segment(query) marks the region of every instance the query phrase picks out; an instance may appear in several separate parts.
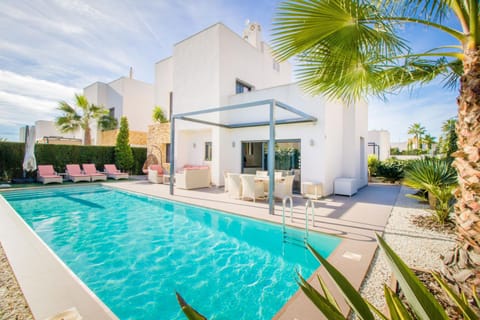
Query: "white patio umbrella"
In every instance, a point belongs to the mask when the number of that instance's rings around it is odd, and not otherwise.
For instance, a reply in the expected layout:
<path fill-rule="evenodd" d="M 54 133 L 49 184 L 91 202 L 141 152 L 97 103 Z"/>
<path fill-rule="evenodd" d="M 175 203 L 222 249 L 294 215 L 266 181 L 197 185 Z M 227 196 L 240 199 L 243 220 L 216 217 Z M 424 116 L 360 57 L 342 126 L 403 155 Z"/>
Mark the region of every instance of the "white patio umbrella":
<path fill-rule="evenodd" d="M 35 127 L 31 126 L 30 130 L 28 126 L 26 128 L 25 150 L 25 155 L 23 163 L 23 169 L 27 172 L 36 170 L 37 168 L 36 160 L 34 152 L 36 139 L 35 134 Z"/>

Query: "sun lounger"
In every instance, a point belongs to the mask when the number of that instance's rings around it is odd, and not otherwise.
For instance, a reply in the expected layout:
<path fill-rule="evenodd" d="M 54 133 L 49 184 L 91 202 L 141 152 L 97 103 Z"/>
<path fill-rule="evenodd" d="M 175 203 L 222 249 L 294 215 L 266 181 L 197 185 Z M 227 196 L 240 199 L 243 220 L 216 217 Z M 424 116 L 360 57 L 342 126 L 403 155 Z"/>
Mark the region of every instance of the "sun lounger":
<path fill-rule="evenodd" d="M 82 167 L 86 175 L 88 175 L 91 177 L 91 181 L 104 180 L 108 179 L 106 178 L 108 177 L 104 174 L 97 171 L 95 164 L 82 164 Z"/>
<path fill-rule="evenodd" d="M 74 183 L 82 181 L 85 181 L 90 182 L 92 178 L 88 175 L 81 171 L 80 166 L 77 164 L 67 164 L 66 167 L 66 173 L 67 179 L 73 181 Z"/>
<path fill-rule="evenodd" d="M 37 177 L 37 181 L 44 183 L 42 184 L 55 183 L 63 183 L 63 178 L 55 172 L 53 166 L 51 165 L 38 165 Z"/>
<path fill-rule="evenodd" d="M 112 178 L 116 180 L 121 179 L 128 179 L 129 177 L 128 173 L 124 173 L 117 169 L 115 165 L 116 164 L 105 164 L 104 166 L 105 172 L 108 178 Z"/>

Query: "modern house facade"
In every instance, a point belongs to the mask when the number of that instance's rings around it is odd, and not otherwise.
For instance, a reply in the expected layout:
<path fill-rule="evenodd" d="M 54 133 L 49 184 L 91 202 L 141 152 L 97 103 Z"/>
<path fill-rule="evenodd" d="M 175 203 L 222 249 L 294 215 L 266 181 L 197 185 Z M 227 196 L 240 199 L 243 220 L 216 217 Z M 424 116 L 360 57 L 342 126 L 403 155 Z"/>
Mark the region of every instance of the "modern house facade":
<path fill-rule="evenodd" d="M 270 47 L 261 39 L 261 27 L 255 23 L 250 23 L 241 37 L 223 24 L 218 23 L 176 44 L 172 56 L 158 62 L 155 66 L 155 104 L 162 106 L 169 116 L 241 104 L 258 104 L 253 107 L 199 115 L 195 121 L 175 121 L 175 151 L 173 157 L 176 169 L 185 165 L 208 165 L 211 169 L 212 184 L 219 186 L 224 184 L 224 172 L 252 172 L 266 169 L 266 161 L 269 130 L 268 126 L 250 126 L 242 128 L 228 128 L 228 124 L 239 124 L 255 123 L 268 120 L 268 106 L 257 101 L 276 100 L 316 118 L 315 122 L 276 125 L 276 158 L 284 154 L 293 159 L 277 169 L 277 159 L 274 169 L 294 170 L 299 183 L 307 181 L 321 183 L 325 194 L 333 193 L 334 179 L 341 177 L 354 179 L 356 189 L 367 184 L 367 119 L 368 109 L 366 103 L 346 107 L 339 103 L 327 101 L 323 98 L 307 96 L 292 80 L 292 68 L 288 62 L 280 63 L 274 59 Z M 285 110 L 275 114 L 278 122 L 287 117 Z M 221 126 L 210 125 L 205 123 L 215 123 Z"/>

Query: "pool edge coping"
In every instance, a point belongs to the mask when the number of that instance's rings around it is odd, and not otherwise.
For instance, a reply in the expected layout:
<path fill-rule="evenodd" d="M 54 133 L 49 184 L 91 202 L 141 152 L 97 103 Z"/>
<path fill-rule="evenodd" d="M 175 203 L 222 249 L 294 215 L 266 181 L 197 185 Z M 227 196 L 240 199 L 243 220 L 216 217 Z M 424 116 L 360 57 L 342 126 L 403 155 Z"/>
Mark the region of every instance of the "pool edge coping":
<path fill-rule="evenodd" d="M 71 308 L 76 308 L 83 319 L 105 319 L 112 320 L 118 318 L 88 286 L 79 279 L 73 272 L 31 228 L 17 213 L 0 192 L 0 241 L 10 264 L 16 279 L 34 318 L 39 319 L 45 319 Z"/>

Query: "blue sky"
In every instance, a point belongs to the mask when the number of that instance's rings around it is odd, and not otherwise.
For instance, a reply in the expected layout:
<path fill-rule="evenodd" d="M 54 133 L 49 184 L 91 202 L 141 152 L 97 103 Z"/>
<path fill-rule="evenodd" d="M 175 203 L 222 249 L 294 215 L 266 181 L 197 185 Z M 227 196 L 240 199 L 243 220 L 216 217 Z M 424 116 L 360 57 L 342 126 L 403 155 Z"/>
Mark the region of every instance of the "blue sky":
<path fill-rule="evenodd" d="M 85 0 L 24 0 L 1 0 L 0 5 L 0 30 L 4 30 L 0 44 L 0 137 L 17 142 L 20 126 L 31 125 L 37 120 L 53 120 L 58 114 L 56 108 L 60 100 L 71 101 L 74 94 L 95 81 L 109 82 L 122 76 L 127 76 L 131 66 L 134 70 L 134 78 L 153 83 L 155 62 L 171 55 L 173 44 L 217 22 L 222 22 L 240 35 L 247 19 L 258 22 L 264 27 L 264 38 L 268 40 L 270 36 L 271 23 L 278 1 L 258 0 L 239 1 L 201 0 L 182 0 L 178 1 L 116 0 L 95 1 Z M 371 99 L 369 113 L 369 129 L 385 129 L 390 131 L 392 141 L 407 140 L 407 126 L 419 121 L 434 137 L 439 135 L 442 121 L 456 115 L 456 92 L 449 91 L 436 84 L 411 92 L 390 96 L 387 103 Z M 412 46 L 429 48 L 439 37 L 426 30 L 405 28 L 405 38 L 415 36 Z"/>

